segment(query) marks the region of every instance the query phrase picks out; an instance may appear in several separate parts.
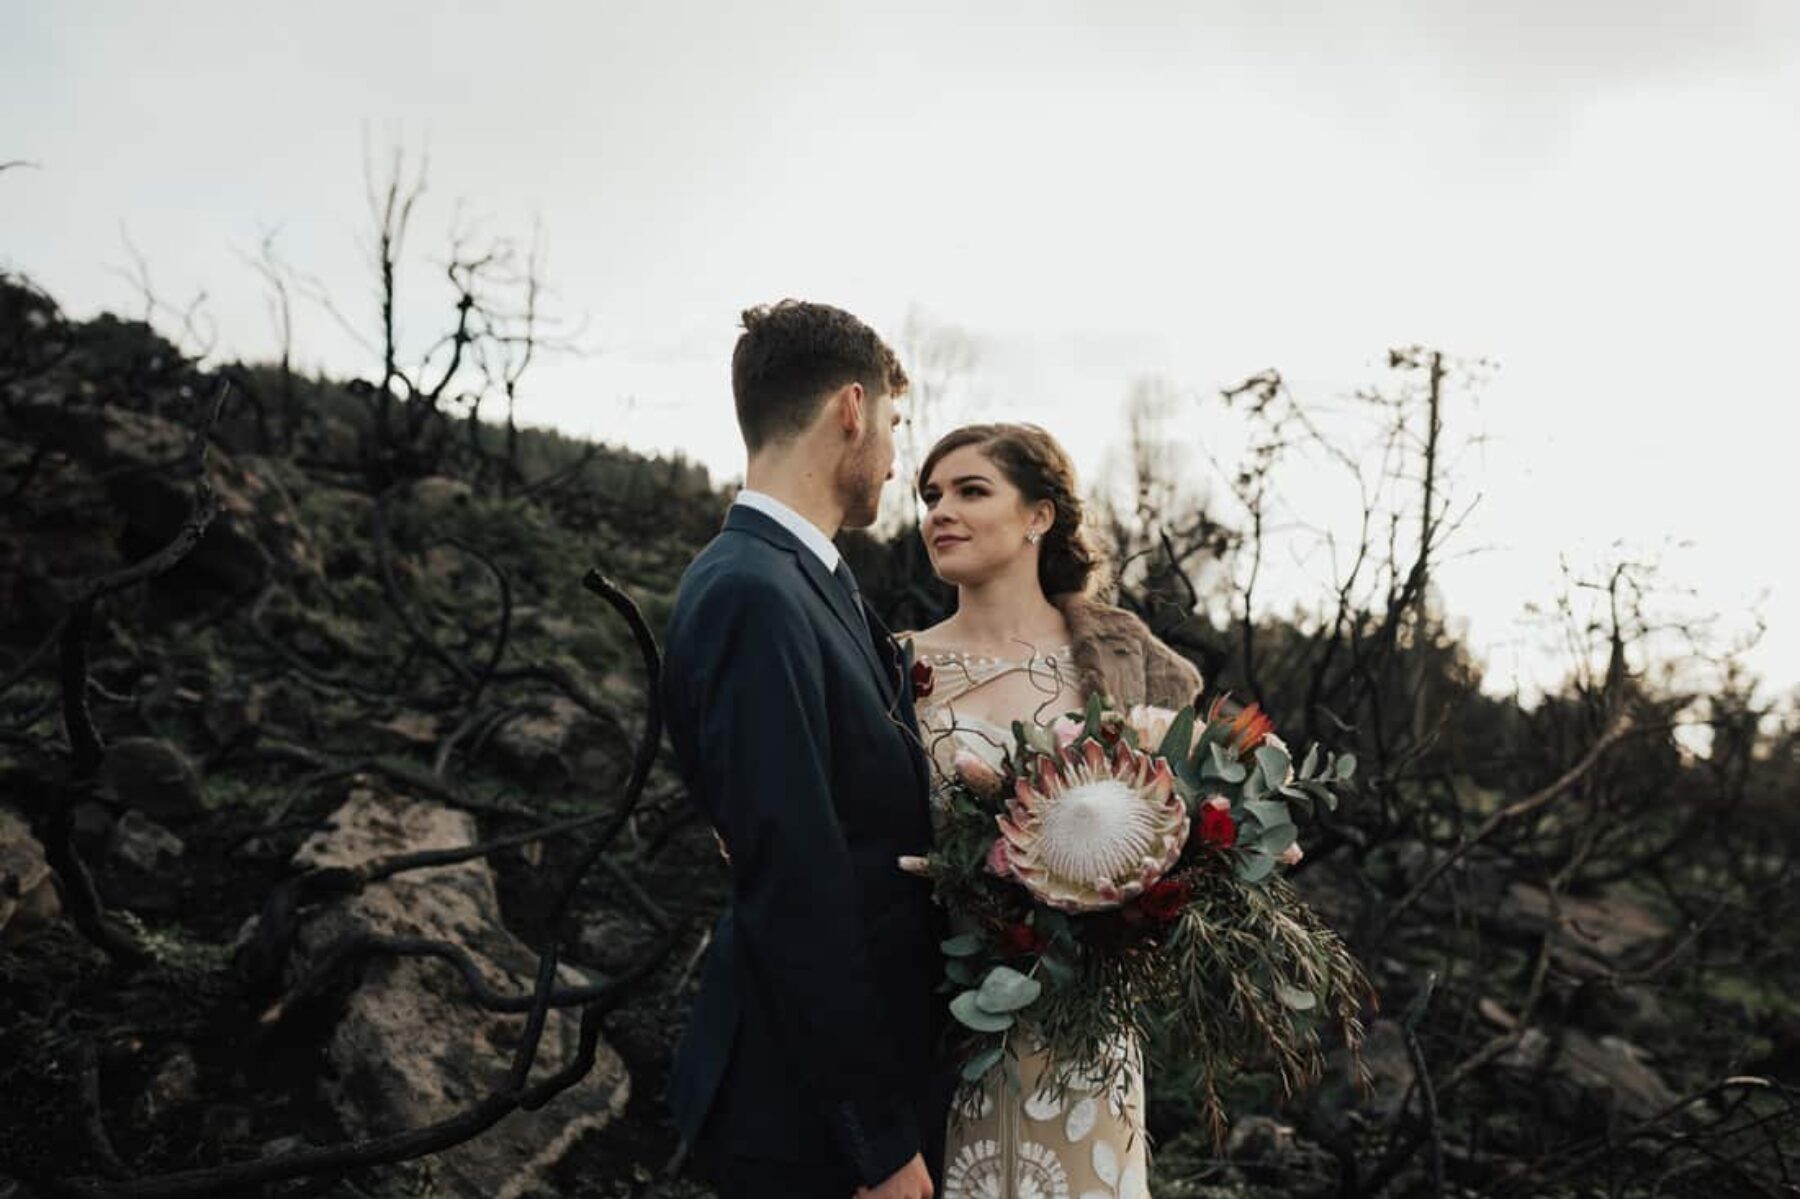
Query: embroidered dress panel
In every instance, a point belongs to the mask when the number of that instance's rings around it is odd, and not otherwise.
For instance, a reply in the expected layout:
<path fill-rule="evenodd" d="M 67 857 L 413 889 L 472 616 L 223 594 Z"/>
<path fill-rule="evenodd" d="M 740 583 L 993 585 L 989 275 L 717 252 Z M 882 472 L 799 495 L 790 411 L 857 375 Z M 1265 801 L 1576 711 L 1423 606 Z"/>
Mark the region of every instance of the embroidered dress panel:
<path fill-rule="evenodd" d="M 1023 1043 L 1016 1047 L 1017 1086 L 997 1070 L 967 1109 L 953 1112 L 948 1135 L 943 1199 L 1148 1199 L 1143 1079 L 1137 1045 L 1121 1043 L 1115 1051 L 1129 1062 L 1124 1090 L 1108 1092 L 1077 1078 L 1057 1087 L 1046 1056 L 1022 1025 Z M 948 650 L 918 653 L 936 672 L 933 695 L 917 707 L 921 733 L 932 754 L 938 778 L 949 778 L 957 749 L 968 749 L 996 766 L 1010 743 L 1012 719 L 1050 723 L 1064 711 L 1077 683 L 1072 655 L 1067 645 L 1023 658 L 995 658 Z M 1015 675 L 1028 679 L 1021 711 L 1001 712 L 980 704 L 1000 721 L 959 710 L 959 700 L 978 698 L 972 693 Z M 934 789 L 934 813 L 941 794 Z"/>

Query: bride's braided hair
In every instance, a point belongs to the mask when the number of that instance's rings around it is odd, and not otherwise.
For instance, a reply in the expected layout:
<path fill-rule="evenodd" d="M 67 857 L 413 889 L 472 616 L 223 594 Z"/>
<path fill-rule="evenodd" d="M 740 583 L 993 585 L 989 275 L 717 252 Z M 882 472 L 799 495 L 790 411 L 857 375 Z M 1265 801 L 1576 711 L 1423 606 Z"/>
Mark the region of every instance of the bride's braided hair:
<path fill-rule="evenodd" d="M 1046 597 L 1072 592 L 1087 593 L 1097 588 L 1104 559 L 1084 529 L 1085 509 L 1078 492 L 1073 462 L 1058 441 L 1040 426 L 1024 423 L 990 423 L 961 426 L 939 439 L 926 456 L 917 475 L 915 490 L 920 491 L 939 459 L 956 450 L 971 445 L 993 461 L 1030 504 L 1048 500 L 1054 507 L 1053 523 L 1039 545 L 1039 580 Z"/>

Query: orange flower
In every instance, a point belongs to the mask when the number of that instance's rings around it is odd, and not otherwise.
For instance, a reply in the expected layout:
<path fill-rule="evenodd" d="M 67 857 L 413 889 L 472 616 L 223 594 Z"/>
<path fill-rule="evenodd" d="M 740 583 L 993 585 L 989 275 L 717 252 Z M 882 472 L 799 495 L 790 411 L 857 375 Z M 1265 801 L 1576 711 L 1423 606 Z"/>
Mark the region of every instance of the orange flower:
<path fill-rule="evenodd" d="M 1252 753 L 1274 729 L 1274 722 L 1260 708 L 1258 704 L 1250 703 L 1239 710 L 1231 719 L 1229 738 L 1232 747 L 1241 757 Z M 1219 716 L 1228 697 L 1220 696 L 1212 705 L 1208 713 L 1208 723 L 1213 723 Z"/>

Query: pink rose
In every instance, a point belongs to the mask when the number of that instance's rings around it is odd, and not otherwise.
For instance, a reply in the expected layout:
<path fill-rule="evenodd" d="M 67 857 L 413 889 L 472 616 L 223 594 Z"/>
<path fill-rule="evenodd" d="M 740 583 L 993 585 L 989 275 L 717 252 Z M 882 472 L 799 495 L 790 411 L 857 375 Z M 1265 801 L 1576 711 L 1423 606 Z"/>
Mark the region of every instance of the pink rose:
<path fill-rule="evenodd" d="M 1298 842 L 1294 842 L 1280 854 L 1278 860 L 1284 866 L 1293 867 L 1305 856 Z"/>
<path fill-rule="evenodd" d="M 1057 719 L 1051 727 L 1059 749 L 1066 748 L 1085 732 L 1086 721 L 1065 715 Z"/>
<path fill-rule="evenodd" d="M 978 754 L 966 748 L 959 748 L 955 753 L 952 760 L 953 769 L 961 782 L 982 797 L 991 799 L 1000 794 L 1003 783 L 1001 773 Z"/>

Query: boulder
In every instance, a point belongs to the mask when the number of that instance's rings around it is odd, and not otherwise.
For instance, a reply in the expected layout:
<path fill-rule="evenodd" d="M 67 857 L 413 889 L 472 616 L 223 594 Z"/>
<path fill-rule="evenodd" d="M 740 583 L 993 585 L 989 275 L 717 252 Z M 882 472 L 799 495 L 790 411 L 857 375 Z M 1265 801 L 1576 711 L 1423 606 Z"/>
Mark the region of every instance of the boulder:
<path fill-rule="evenodd" d="M 1370 1123 L 1383 1124 L 1393 1119 L 1414 1084 L 1416 1074 L 1398 1021 L 1378 1018 L 1368 1026 L 1361 1050 L 1362 1064 L 1369 1077 L 1370 1089 L 1366 1095 L 1357 1088 L 1348 1051 L 1341 1046 L 1328 1053 L 1324 1078 L 1305 1099 L 1301 1107 L 1306 1132 L 1314 1139 L 1329 1144 L 1352 1132 L 1357 1125 Z"/>
<path fill-rule="evenodd" d="M 1497 1062 L 1500 1067 L 1545 1078 L 1553 1084 L 1545 1089 L 1551 1112 L 1563 1119 L 1592 1124 L 1597 1113 L 1608 1126 L 1619 1117 L 1635 1122 L 1660 1113 L 1678 1098 L 1647 1062 L 1645 1052 L 1615 1036 L 1593 1038 L 1575 1029 L 1561 1029 L 1554 1035 L 1532 1026 Z"/>
<path fill-rule="evenodd" d="M 656 932 L 643 920 L 615 910 L 601 909 L 588 917 L 579 934 L 575 951 L 581 960 L 608 974 L 624 973 L 647 952 L 656 939 Z"/>
<path fill-rule="evenodd" d="M 10 943 L 60 913 L 61 905 L 54 874 L 46 860 L 43 846 L 33 837 L 26 821 L 14 811 L 0 806 L 0 944 Z"/>
<path fill-rule="evenodd" d="M 505 721 L 489 741 L 492 750 L 507 770 L 529 783 L 546 783 L 581 778 L 590 779 L 613 768 L 619 747 L 606 724 L 576 702 L 561 694 L 538 700 L 532 708 Z"/>
<path fill-rule="evenodd" d="M 185 413 L 180 420 L 115 404 L 66 404 L 54 396 L 19 404 L 15 414 L 24 436 L 53 446 L 68 457 L 40 484 L 45 502 L 67 495 L 87 496 L 91 503 L 63 520 L 76 519 L 75 532 L 89 529 L 114 541 L 118 561 L 132 561 L 169 542 L 188 519 L 194 498 L 194 481 L 182 462 L 192 433 Z M 260 464 L 254 469 L 213 446 L 207 458 L 208 476 L 220 506 L 203 536 L 175 570 L 156 584 L 174 600 L 191 605 L 187 592 L 196 586 L 238 593 L 254 590 L 275 572 L 290 573 L 315 569 L 317 560 L 282 488 L 272 480 L 273 465 Z M 90 552 L 53 577 L 69 580 L 109 566 Z"/>
<path fill-rule="evenodd" d="M 108 902 L 140 913 L 173 914 L 180 906 L 182 876 L 177 864 L 185 852 L 185 843 L 171 831 L 136 810 L 126 810 L 112 826 L 107 853 L 107 868 L 99 880 L 101 891 Z"/>
<path fill-rule="evenodd" d="M 352 1135 L 378 1135 L 439 1121 L 500 1088 L 526 1017 L 489 1013 L 474 1005 L 460 972 L 440 959 L 376 957 L 366 960 L 328 1043 L 328 1097 Z M 407 873 L 366 888 L 351 900 L 332 906 L 301 929 L 288 968 L 291 981 L 305 974 L 338 939 L 357 932 L 447 941 L 467 950 L 488 986 L 503 993 L 521 994 L 531 989 L 537 956 L 503 927 L 492 871 L 483 859 Z M 485 1134 L 430 1158 L 432 1194 L 513 1198 L 535 1188 L 580 1136 L 603 1127 L 622 1113 L 629 1096 L 629 1078 L 618 1054 L 602 1041 L 594 1066 L 585 1077 L 537 1112 L 515 1112 Z M 331 819 L 332 828 L 308 839 L 294 855 L 298 867 L 351 866 L 397 853 L 465 846 L 475 841 L 475 823 L 467 813 L 358 788 Z M 579 1010 L 551 1011 L 531 1074 L 535 1081 L 570 1061 L 579 1041 Z M 567 965 L 560 970 L 563 985 L 580 985 L 593 981 Z"/>
<path fill-rule="evenodd" d="M 1580 977 L 1596 977 L 1645 961 L 1670 934 L 1670 927 L 1643 904 L 1615 888 L 1593 897 L 1559 896 L 1554 906 L 1545 889 L 1516 881 L 1509 886 L 1493 912 L 1492 924 L 1511 935 L 1535 940 L 1549 927 L 1554 915 L 1560 921 L 1551 947 L 1555 964 Z"/>
<path fill-rule="evenodd" d="M 134 1125 L 141 1128 L 154 1126 L 163 1121 L 173 1112 L 194 1102 L 199 1092 L 199 1069 L 192 1052 L 186 1046 L 176 1045 L 166 1053 L 143 1090 L 134 1102 L 132 1112 Z"/>
<path fill-rule="evenodd" d="M 447 511 L 467 505 L 472 499 L 472 487 L 465 481 L 445 476 L 435 475 L 420 478 L 412 482 L 407 488 L 407 498 L 424 515 L 441 515 Z"/>
<path fill-rule="evenodd" d="M 99 786 L 101 794 L 127 810 L 142 813 L 156 821 L 179 826 L 205 814 L 204 788 L 197 770 L 177 746 L 167 740 L 145 737 L 124 737 L 108 746 L 100 767 Z"/>

